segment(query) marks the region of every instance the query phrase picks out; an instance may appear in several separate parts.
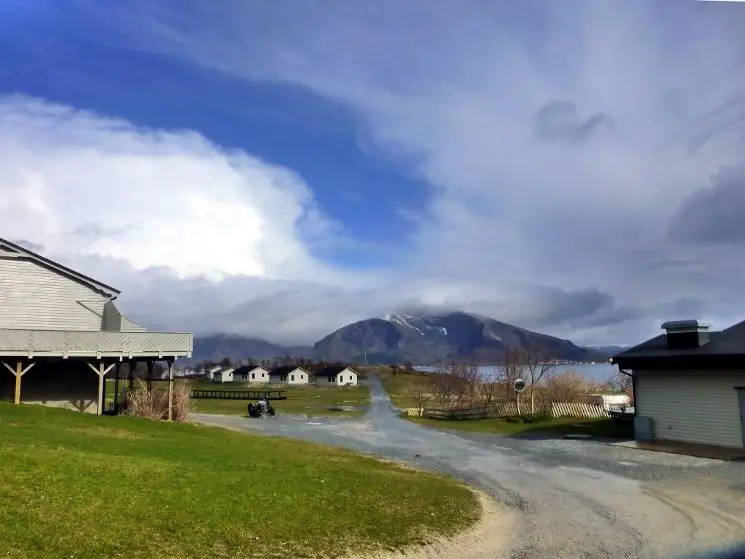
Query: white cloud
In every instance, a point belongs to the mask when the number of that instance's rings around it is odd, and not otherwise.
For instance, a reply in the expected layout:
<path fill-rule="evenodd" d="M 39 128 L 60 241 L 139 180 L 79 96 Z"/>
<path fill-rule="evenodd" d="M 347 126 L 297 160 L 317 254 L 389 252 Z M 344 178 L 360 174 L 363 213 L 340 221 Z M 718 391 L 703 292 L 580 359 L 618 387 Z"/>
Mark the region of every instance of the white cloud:
<path fill-rule="evenodd" d="M 269 326 L 265 333 L 290 332 L 297 338 L 394 305 L 423 303 L 459 307 L 589 342 L 633 341 L 653 333 L 662 320 L 697 312 L 723 326 L 745 315 L 738 293 L 745 276 L 741 245 L 707 247 L 671 242 L 669 225 L 682 201 L 712 183 L 721 168 L 740 162 L 745 130 L 745 9 L 717 4 L 577 1 L 569 11 L 562 3 L 404 2 L 297 4 L 289 11 L 284 3 L 183 2 L 173 11 L 148 1 L 130 0 L 99 14 L 94 3 L 84 2 L 88 15 L 107 25 L 111 42 L 170 55 L 247 80 L 275 80 L 299 85 L 351 107 L 361 118 L 364 147 L 413 164 L 432 187 L 426 211 L 418 217 L 410 266 L 395 277 L 366 282 L 361 291 L 338 290 L 333 298 L 321 287 L 261 283 L 209 292 L 219 316 L 232 316 L 237 329 L 252 330 L 248 320 L 231 315 L 232 293 L 266 289 L 254 298 L 243 295 L 245 316 L 274 316 L 286 329 Z M 168 214 L 180 235 L 170 235 L 165 224 L 145 224 L 148 232 L 111 234 L 107 245 L 86 245 L 86 253 L 109 253 L 140 267 L 171 261 L 170 245 L 187 234 L 187 221 L 211 231 L 207 220 L 185 202 L 205 193 L 186 179 L 214 180 L 210 189 L 241 216 L 265 215 L 279 197 L 290 206 L 285 221 L 247 228 L 238 241 L 224 224 L 209 235 L 248 256 L 241 262 L 216 264 L 183 254 L 174 266 L 183 276 L 213 270 L 296 280 L 307 266 L 334 275 L 310 257 L 293 226 L 311 199 L 299 180 L 244 156 L 228 156 L 191 134 L 155 134 L 108 123 L 92 144 L 106 145 L 104 163 L 128 172 L 107 182 L 106 192 L 122 192 L 133 180 L 150 185 L 157 172 L 163 205 L 187 184 L 178 212 Z M 44 175 L 16 175 L 15 181 L 26 185 L 25 211 L 44 216 L 49 238 L 73 216 L 77 227 L 92 218 L 50 194 L 47 179 L 53 167 L 43 164 Z M 80 163 L 84 146 L 74 132 L 50 134 L 59 144 L 72 145 L 76 181 L 81 167 L 93 169 L 91 180 L 106 169 Z M 574 104 L 548 123 L 539 120 L 558 100 Z M 726 195 L 745 197 L 745 172 L 740 182 L 730 175 Z M 141 207 L 143 198 L 124 196 L 122 208 Z M 306 318 L 291 326 L 284 317 L 295 311 Z M 140 249 L 144 238 L 159 239 L 146 251 Z M 322 223 L 309 229 L 327 233 L 335 229 Z M 87 200 L 98 190 L 86 179 Z M 13 160 L 39 149 L 25 146 Z M 717 239 L 708 223 L 698 227 Z M 201 296 L 207 297 L 208 284 L 200 284 Z M 158 168 L 152 166 L 152 152 L 158 153 Z M 90 130 L 98 130 L 94 120 L 86 117 Z"/>
<path fill-rule="evenodd" d="M 440 286 L 433 292 L 462 306 L 489 309 L 500 319 L 515 318 L 568 335 L 570 330 L 599 341 L 646 336 L 660 320 L 692 309 L 675 305 L 692 297 L 702 302 L 700 309 L 708 318 L 730 320 L 733 314 L 745 314 L 745 304 L 729 298 L 745 278 L 745 268 L 735 256 L 742 247 L 722 248 L 715 253 L 669 245 L 668 224 L 683 199 L 709 184 L 720 168 L 740 161 L 745 129 L 745 9 L 713 4 L 628 2 L 609 4 L 590 0 L 573 3 L 571 11 L 558 2 L 520 3 L 381 2 L 371 5 L 333 1 L 306 11 L 231 2 L 201 13 L 202 27 L 189 26 L 189 9 L 153 11 L 141 2 L 126 6 L 127 17 L 116 21 L 129 26 L 128 44 L 163 52 L 249 80 L 273 79 L 301 85 L 352 107 L 364 118 L 366 145 L 394 157 L 415 158 L 420 173 L 432 186 L 428 211 L 419 222 L 412 268 Z M 610 299 L 580 318 L 552 316 L 566 292 L 591 301 L 594 288 Z M 557 101 L 573 102 L 576 112 L 553 123 L 554 138 L 535 136 L 540 109 Z M 670 267 L 684 252 L 687 265 Z M 740 192 L 745 197 L 745 176 L 741 177 Z"/>
<path fill-rule="evenodd" d="M 239 152 L 226 152 L 193 132 L 139 129 L 126 122 L 22 97 L 0 98 L 0 221 L 5 236 L 31 239 L 59 257 L 80 255 L 105 256 L 124 260 L 137 270 L 166 265 L 180 279 L 201 275 L 216 280 L 235 274 L 264 278 L 316 277 L 328 282 L 333 272 L 311 256 L 298 230 L 326 232 L 329 227 L 306 185 L 292 172 Z"/>

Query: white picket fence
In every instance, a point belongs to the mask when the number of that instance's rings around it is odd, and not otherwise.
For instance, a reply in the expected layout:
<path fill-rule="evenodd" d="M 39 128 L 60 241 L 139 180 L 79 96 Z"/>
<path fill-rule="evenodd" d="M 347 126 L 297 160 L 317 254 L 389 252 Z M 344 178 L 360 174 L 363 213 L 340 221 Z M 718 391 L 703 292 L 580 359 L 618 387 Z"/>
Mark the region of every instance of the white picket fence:
<path fill-rule="evenodd" d="M 550 403 L 550 413 L 552 417 L 570 417 L 593 418 L 608 418 L 608 412 L 602 406 L 593 404 L 579 403 Z"/>
<path fill-rule="evenodd" d="M 418 408 L 407 408 L 406 412 L 408 416 L 425 416 L 439 418 L 449 417 L 467 419 L 493 417 L 503 417 L 530 414 L 530 405 L 522 404 L 519 413 L 515 402 L 495 404 L 489 407 L 477 406 L 466 408 L 450 410 L 430 407 Z M 536 413 L 547 413 L 554 417 L 599 418 L 608 418 L 608 413 L 601 405 L 571 402 L 559 402 L 536 407 Z"/>

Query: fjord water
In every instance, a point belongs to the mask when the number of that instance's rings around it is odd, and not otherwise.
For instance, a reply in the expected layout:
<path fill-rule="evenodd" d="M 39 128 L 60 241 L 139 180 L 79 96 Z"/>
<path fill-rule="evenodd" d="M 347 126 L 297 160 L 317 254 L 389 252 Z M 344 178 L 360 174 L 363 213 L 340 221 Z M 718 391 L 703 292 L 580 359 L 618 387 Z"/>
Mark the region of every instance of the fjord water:
<path fill-rule="evenodd" d="M 552 374 L 560 374 L 570 370 L 582 375 L 593 381 L 602 382 L 606 380 L 618 370 L 616 366 L 609 363 L 588 363 L 584 364 L 563 364 L 555 366 L 552 370 Z M 483 365 L 478 368 L 484 374 L 494 373 L 497 367 L 496 365 Z M 418 370 L 434 372 L 438 370 L 438 367 L 426 366 L 416 366 Z"/>

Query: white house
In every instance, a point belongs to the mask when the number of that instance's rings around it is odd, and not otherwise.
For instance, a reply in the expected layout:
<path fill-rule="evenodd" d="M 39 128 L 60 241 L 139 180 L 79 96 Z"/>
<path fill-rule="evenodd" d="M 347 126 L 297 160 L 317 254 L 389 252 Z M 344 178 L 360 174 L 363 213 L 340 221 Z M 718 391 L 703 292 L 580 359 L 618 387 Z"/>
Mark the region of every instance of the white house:
<path fill-rule="evenodd" d="M 234 371 L 234 379 L 237 381 L 253 383 L 269 383 L 270 373 L 267 369 L 260 366 L 245 365 L 238 368 Z"/>
<path fill-rule="evenodd" d="M 356 386 L 358 383 L 358 373 L 351 368 L 343 366 L 328 366 L 318 373 L 316 375 L 317 385 Z"/>
<path fill-rule="evenodd" d="M 271 370 L 269 377 L 271 383 L 276 384 L 288 384 L 297 385 L 308 384 L 310 380 L 310 373 L 301 367 L 291 366 L 281 366 Z"/>
<path fill-rule="evenodd" d="M 214 380 L 215 373 L 217 373 L 223 367 L 217 366 L 211 368 L 207 371 L 206 375 L 209 380 Z"/>
<path fill-rule="evenodd" d="M 220 370 L 214 373 L 214 377 L 213 381 L 217 383 L 226 383 L 234 381 L 234 368 L 227 368 L 229 369 Z"/>

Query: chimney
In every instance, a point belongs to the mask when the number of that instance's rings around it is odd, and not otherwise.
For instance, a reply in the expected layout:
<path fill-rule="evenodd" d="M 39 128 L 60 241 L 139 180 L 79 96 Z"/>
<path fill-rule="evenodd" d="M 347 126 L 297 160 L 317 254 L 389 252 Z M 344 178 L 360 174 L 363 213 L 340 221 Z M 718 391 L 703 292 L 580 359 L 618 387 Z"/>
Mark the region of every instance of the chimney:
<path fill-rule="evenodd" d="M 697 348 L 707 344 L 710 340 L 709 324 L 705 324 L 696 320 L 681 320 L 679 321 L 669 321 L 662 324 L 661 328 L 666 331 L 667 347 L 673 350 Z"/>

